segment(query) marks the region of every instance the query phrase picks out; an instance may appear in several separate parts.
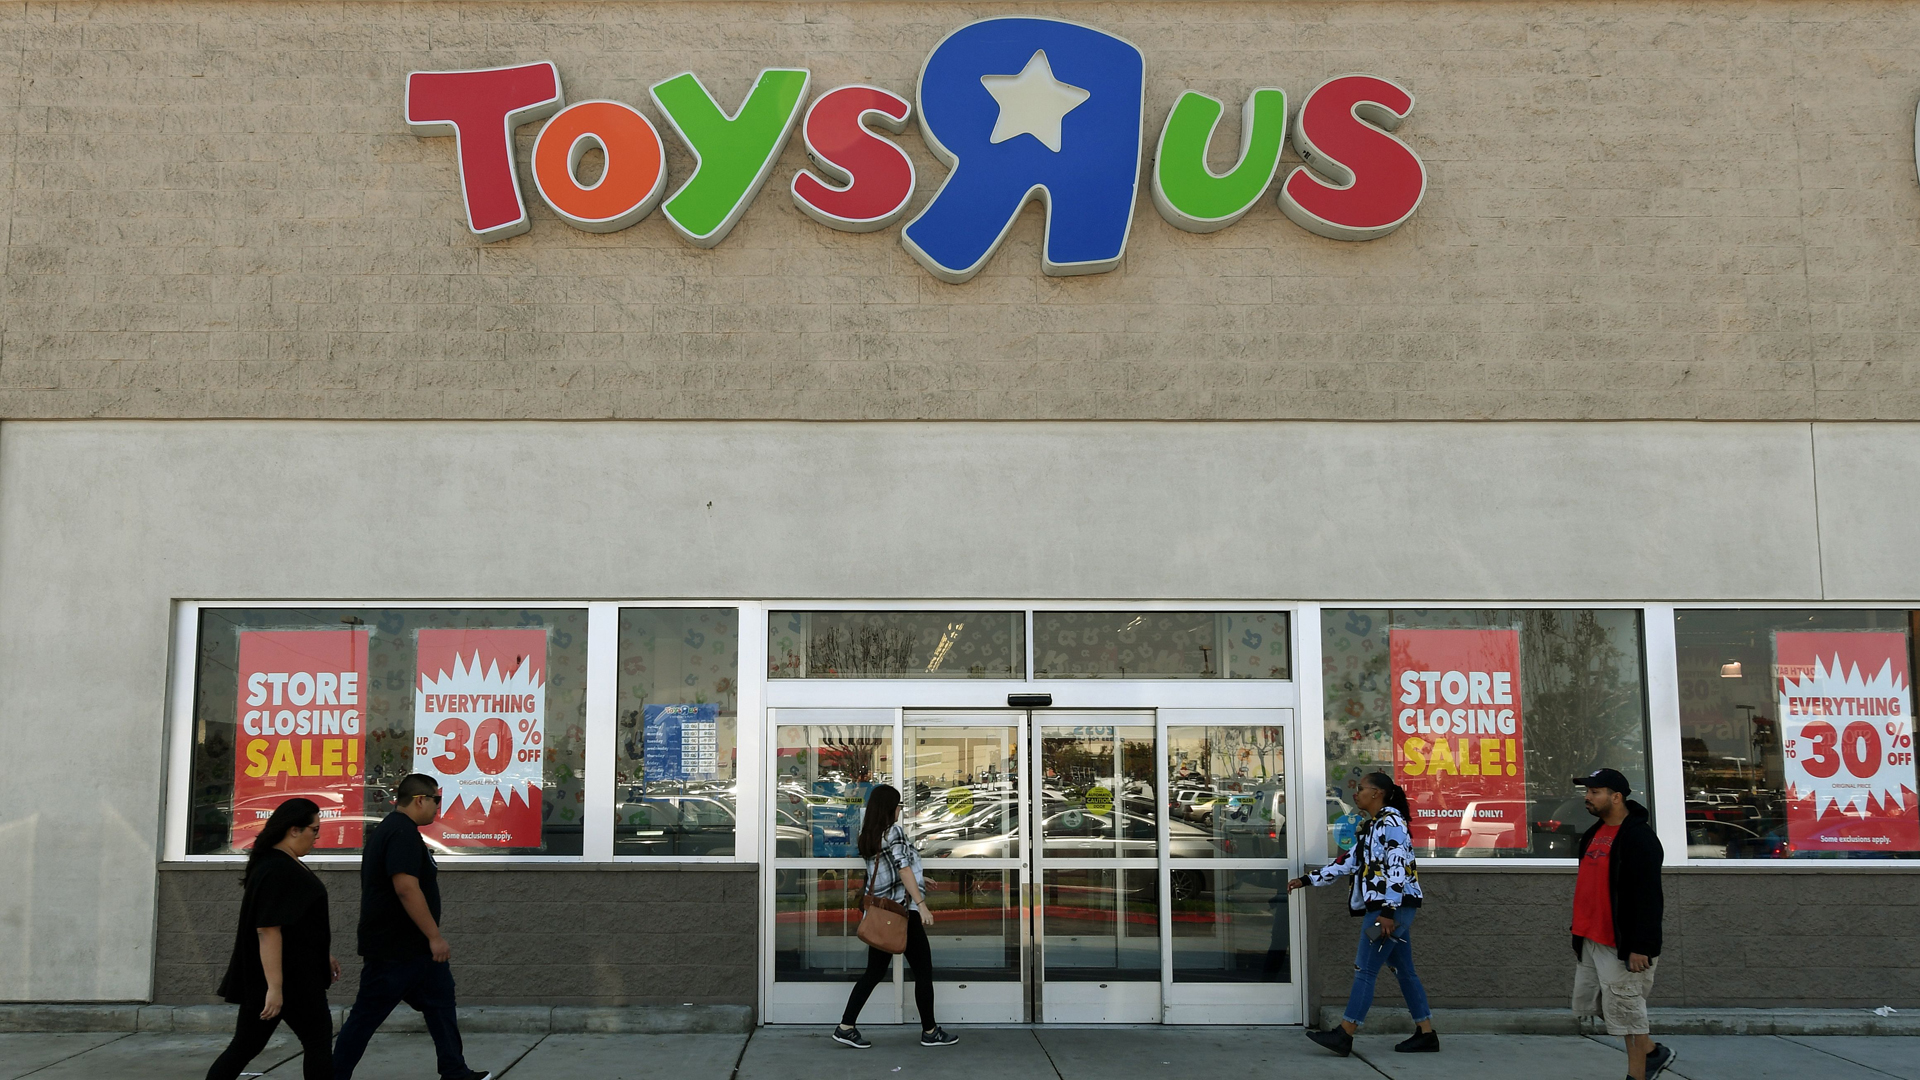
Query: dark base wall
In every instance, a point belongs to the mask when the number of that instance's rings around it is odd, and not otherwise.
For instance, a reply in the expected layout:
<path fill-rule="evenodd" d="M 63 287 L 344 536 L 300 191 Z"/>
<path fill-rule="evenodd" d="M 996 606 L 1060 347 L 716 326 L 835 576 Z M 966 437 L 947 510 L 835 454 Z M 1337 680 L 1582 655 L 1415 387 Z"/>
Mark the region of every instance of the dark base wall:
<path fill-rule="evenodd" d="M 1664 945 L 1651 1004 L 1657 1006 L 1795 1008 L 1920 1007 L 1920 880 L 1908 873 L 1671 869 L 1662 876 L 1665 901 Z M 1572 868 L 1487 871 L 1448 870 L 1424 863 L 1420 875 L 1426 898 L 1414 936 L 1416 964 L 1434 1008 L 1568 1006 L 1574 961 L 1568 932 L 1575 875 Z M 1359 924 L 1347 915 L 1342 885 L 1312 890 L 1307 907 L 1311 936 L 1309 983 L 1314 1016 L 1320 1006 L 1344 1004 L 1349 989 Z M 1405 1008 L 1394 979 L 1383 970 L 1376 997 L 1377 1006 Z"/>
<path fill-rule="evenodd" d="M 692 1003 L 754 1005 L 757 999 L 757 868 L 752 866 L 635 867 L 539 866 L 464 868 L 443 865 L 440 874 L 445 927 L 461 1004 L 631 1005 Z M 238 867 L 168 863 L 159 869 L 154 1001 L 171 1004 L 212 1003 L 234 945 L 240 895 Z M 316 867 L 330 894 L 335 953 L 346 971 L 329 996 L 335 1003 L 352 1003 L 360 972 L 354 944 L 359 904 L 359 869 Z"/>

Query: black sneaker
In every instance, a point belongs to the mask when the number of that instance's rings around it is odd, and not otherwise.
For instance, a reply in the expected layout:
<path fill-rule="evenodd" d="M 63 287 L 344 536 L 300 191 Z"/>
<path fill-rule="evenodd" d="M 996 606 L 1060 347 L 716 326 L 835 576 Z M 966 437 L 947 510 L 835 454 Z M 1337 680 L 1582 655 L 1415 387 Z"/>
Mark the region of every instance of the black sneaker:
<path fill-rule="evenodd" d="M 958 1037 L 946 1032 L 942 1028 L 937 1026 L 930 1030 L 924 1030 L 921 1037 L 921 1046 L 945 1046 L 954 1044 L 958 1042 Z"/>
<path fill-rule="evenodd" d="M 833 1040 L 843 1045 L 859 1049 L 871 1048 L 872 1044 L 862 1036 L 857 1027 L 837 1026 L 832 1033 Z"/>
<path fill-rule="evenodd" d="M 1398 1043 L 1394 1047 L 1395 1052 L 1404 1053 L 1421 1053 L 1438 1052 L 1440 1047 L 1437 1032 L 1431 1030 L 1425 1031 L 1416 1031 L 1411 1037 Z"/>
<path fill-rule="evenodd" d="M 1678 1055 L 1674 1050 L 1661 1044 L 1656 1043 L 1652 1051 L 1648 1054 L 1645 1065 L 1646 1080 L 1653 1080 L 1671 1065 Z"/>
<path fill-rule="evenodd" d="M 1311 1040 L 1341 1057 L 1350 1056 L 1353 1046 L 1353 1037 L 1342 1028 L 1336 1028 L 1328 1031 L 1307 1030 L 1306 1035 Z"/>
<path fill-rule="evenodd" d="M 472 1070 L 471 1069 L 462 1076 L 450 1078 L 445 1078 L 445 1080 L 492 1080 L 494 1074 L 490 1071 Z"/>

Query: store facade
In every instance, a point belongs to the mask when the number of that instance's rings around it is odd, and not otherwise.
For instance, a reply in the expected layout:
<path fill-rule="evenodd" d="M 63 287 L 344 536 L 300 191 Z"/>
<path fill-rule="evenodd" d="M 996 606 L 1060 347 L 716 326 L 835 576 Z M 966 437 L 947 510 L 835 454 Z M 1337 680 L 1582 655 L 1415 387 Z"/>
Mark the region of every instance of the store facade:
<path fill-rule="evenodd" d="M 328 823 L 315 862 L 350 928 L 360 836 L 409 770 L 440 775 L 449 815 L 436 828 L 463 1000 L 475 1004 L 746 1004 L 767 1024 L 831 1020 L 865 957 L 853 941 L 858 807 L 873 783 L 897 784 L 933 883 L 943 1021 L 1299 1024 L 1344 997 L 1353 933 L 1339 889 L 1287 897 L 1283 881 L 1351 844 L 1358 778 L 1382 768 L 1410 790 L 1428 895 L 1421 964 L 1440 1006 L 1562 1004 L 1578 773 L 1611 766 L 1630 777 L 1667 849 L 1668 941 L 1657 1003 L 1711 1006 L 1920 1006 L 1920 980 L 1901 963 L 1920 852 L 1912 687 L 1920 629 L 1920 398 L 1910 389 L 1918 17 L 1902 6 L 1120 5 L 984 10 L 883 4 L 375 4 L 340 12 L 220 3 L 14 13 L 23 59 L 0 395 L 0 714 L 19 774 L 0 802 L 0 1001 L 212 1001 L 251 827 L 283 797 L 315 797 Z M 868 1019 L 911 1017 L 904 972 Z M 1740 95 L 1779 75 L 1789 119 Z"/>

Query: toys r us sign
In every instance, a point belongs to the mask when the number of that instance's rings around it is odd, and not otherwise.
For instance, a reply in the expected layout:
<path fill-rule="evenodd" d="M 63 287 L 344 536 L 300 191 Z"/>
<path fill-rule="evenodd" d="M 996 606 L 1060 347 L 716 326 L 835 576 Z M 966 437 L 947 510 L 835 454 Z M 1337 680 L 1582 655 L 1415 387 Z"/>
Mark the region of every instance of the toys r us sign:
<path fill-rule="evenodd" d="M 516 128 L 551 116 L 535 141 L 531 162 L 535 191 L 556 214 L 575 228 L 603 233 L 628 228 L 658 208 L 685 241 L 706 248 L 722 241 L 763 186 L 797 126 L 815 170 L 796 173 L 789 192 L 801 211 L 831 229 L 860 232 L 886 229 L 906 215 L 916 182 L 913 162 L 899 146 L 874 130 L 898 134 L 915 115 L 927 145 L 950 172 L 930 202 L 901 230 L 902 245 L 933 275 L 952 284 L 968 281 L 989 261 L 1026 203 L 1039 198 L 1046 210 L 1042 271 L 1057 276 L 1111 271 L 1124 256 L 1137 196 L 1144 106 L 1144 55 L 1134 44 L 1090 27 L 1062 20 L 1021 17 L 984 19 L 956 29 L 934 47 L 920 71 L 915 105 L 879 86 L 844 85 L 809 99 L 811 75 L 807 69 L 766 68 L 738 109 L 729 116 L 691 71 L 652 86 L 653 102 L 695 159 L 694 171 L 662 202 L 668 179 L 663 140 L 649 118 L 625 103 L 595 99 L 565 105 L 559 73 L 551 61 L 482 70 L 415 72 L 408 77 L 405 121 L 416 135 L 455 135 L 468 226 L 484 243 L 512 237 L 530 228 L 512 144 Z M 1278 204 L 1290 219 L 1317 235 L 1354 242 L 1386 236 L 1412 217 L 1427 189 L 1420 157 L 1393 135 L 1415 106 L 1412 93 L 1384 77 L 1350 74 L 1327 79 L 1292 109 L 1281 88 L 1255 88 L 1242 106 L 1240 153 L 1232 170 L 1216 174 L 1205 160 L 1225 103 L 1193 90 L 1181 95 L 1164 121 L 1151 166 L 1152 202 L 1168 223 L 1187 231 L 1208 233 L 1236 223 L 1272 186 L 1288 139 L 1304 161 L 1279 184 Z M 578 166 L 592 148 L 604 154 L 602 175 L 583 184 Z"/>

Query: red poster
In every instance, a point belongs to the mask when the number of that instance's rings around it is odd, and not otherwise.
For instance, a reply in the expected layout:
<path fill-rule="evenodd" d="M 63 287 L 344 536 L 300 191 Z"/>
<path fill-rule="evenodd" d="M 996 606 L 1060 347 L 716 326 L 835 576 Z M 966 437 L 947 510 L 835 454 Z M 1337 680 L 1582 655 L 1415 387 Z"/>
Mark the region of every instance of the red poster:
<path fill-rule="evenodd" d="M 368 631 L 345 629 L 289 631 L 245 630 L 239 631 L 237 735 L 231 843 L 234 848 L 248 848 L 264 822 L 281 802 L 296 796 L 311 799 L 321 807 L 322 826 L 317 848 L 359 848 L 362 843 L 365 696 L 368 679 Z"/>
<path fill-rule="evenodd" d="M 1525 848 L 1529 842 L 1518 630 L 1506 629 L 1395 629 L 1390 630 L 1391 685 L 1396 698 L 1393 743 L 1396 779 L 1407 792 L 1413 819 L 1409 824 L 1415 844 L 1440 848 Z"/>
<path fill-rule="evenodd" d="M 1902 631 L 1804 631 L 1774 633 L 1776 679 L 1787 790 L 1788 841 L 1793 851 L 1920 851 L 1920 795 L 1916 797 L 1908 639 Z"/>
<path fill-rule="evenodd" d="M 542 847 L 541 785 L 543 781 L 546 631 L 542 629 L 424 629 L 418 632 L 414 770 L 439 779 L 444 800 L 440 819 L 423 831 L 451 847 Z"/>

